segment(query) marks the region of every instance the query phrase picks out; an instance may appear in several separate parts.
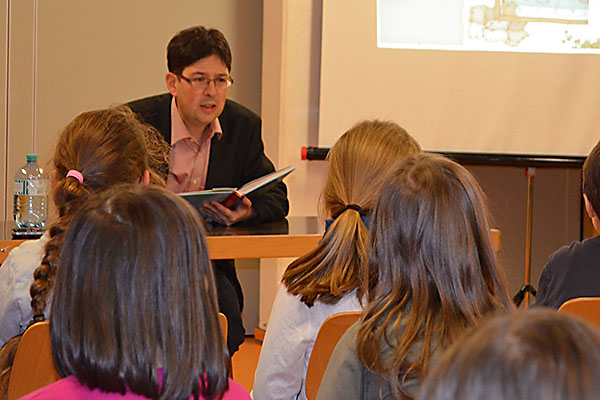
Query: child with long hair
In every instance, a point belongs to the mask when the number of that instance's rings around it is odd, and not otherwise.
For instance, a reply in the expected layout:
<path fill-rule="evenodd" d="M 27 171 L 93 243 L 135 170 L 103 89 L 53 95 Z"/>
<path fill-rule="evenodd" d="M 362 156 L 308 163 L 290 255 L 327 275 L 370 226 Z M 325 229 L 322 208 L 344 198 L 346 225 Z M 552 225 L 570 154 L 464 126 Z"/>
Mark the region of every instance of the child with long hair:
<path fill-rule="evenodd" d="M 600 330 L 578 318 L 553 310 L 529 309 L 509 315 L 499 316 L 486 321 L 482 326 L 470 331 L 448 349 L 434 366 L 424 382 L 419 396 L 420 400 L 479 400 L 500 399 L 523 400 L 596 400 L 600 391 Z"/>
<path fill-rule="evenodd" d="M 283 284 L 276 297 L 271 313 L 255 376 L 253 397 L 257 399 L 306 399 L 304 382 L 309 360 L 316 336 L 325 319 L 335 313 L 361 310 L 363 269 L 367 259 L 366 248 L 370 212 L 376 201 L 380 189 L 391 176 L 392 166 L 396 160 L 412 153 L 420 153 L 420 146 L 406 131 L 395 123 L 373 120 L 358 123 L 342 135 L 328 154 L 328 174 L 322 194 L 325 213 L 330 218 L 326 223 L 326 232 L 317 247 L 289 265 L 283 276 Z"/>
<path fill-rule="evenodd" d="M 432 359 L 442 349 L 446 348 L 467 328 L 476 324 L 488 314 L 513 308 L 493 248 L 484 197 L 476 181 L 466 169 L 441 156 L 422 154 L 408 157 L 399 162 L 383 190 L 374 211 L 369 242 L 369 259 L 366 283 L 366 305 L 360 320 L 349 329 L 340 340 L 331 358 L 321 384 L 318 399 L 346 399 L 414 398 Z"/>
<path fill-rule="evenodd" d="M 66 234 L 52 302 L 50 325 L 53 357 L 58 373 L 65 378 L 28 395 L 25 399 L 91 398 L 98 399 L 122 398 L 183 399 L 250 399 L 244 389 L 229 379 L 228 357 L 224 338 L 219 325 L 215 285 L 202 224 L 199 215 L 190 205 L 176 195 L 156 186 L 129 185 L 124 187 L 116 187 L 93 198 L 77 213 Z"/>
<path fill-rule="evenodd" d="M 90 196 L 120 183 L 163 183 L 167 171 L 169 150 L 153 128 L 138 121 L 135 116 L 127 107 L 120 107 L 91 111 L 80 114 L 65 127 L 58 140 L 53 158 L 52 186 L 53 200 L 58 212 L 58 218 L 39 240 L 25 242 L 11 252 L 0 270 L 0 344 L 6 343 L 0 352 L 0 396 L 6 390 L 14 356 L 20 337 L 31 322 L 44 320 L 49 310 L 48 303 L 54 287 L 65 232 L 77 212 Z"/>

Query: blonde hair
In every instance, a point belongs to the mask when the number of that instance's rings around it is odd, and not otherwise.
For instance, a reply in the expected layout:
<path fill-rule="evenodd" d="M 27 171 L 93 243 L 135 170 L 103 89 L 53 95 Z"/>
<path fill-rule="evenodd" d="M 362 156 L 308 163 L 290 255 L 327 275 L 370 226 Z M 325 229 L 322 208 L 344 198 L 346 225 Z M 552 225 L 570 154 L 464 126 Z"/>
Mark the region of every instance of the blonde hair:
<path fill-rule="evenodd" d="M 342 135 L 328 154 L 328 174 L 322 194 L 322 204 L 327 215 L 335 219 L 330 228 L 316 248 L 289 265 L 283 277 L 283 281 L 289 293 L 301 296 L 301 301 L 310 307 L 317 301 L 329 304 L 335 304 L 346 294 L 356 289 L 362 298 L 362 268 L 367 259 L 366 251 L 367 229 L 360 217 L 369 214 L 375 203 L 381 188 L 389 178 L 395 161 L 409 154 L 421 152 L 419 144 L 401 127 L 395 123 L 377 120 L 359 122 Z M 356 209 L 346 207 L 354 204 Z"/>

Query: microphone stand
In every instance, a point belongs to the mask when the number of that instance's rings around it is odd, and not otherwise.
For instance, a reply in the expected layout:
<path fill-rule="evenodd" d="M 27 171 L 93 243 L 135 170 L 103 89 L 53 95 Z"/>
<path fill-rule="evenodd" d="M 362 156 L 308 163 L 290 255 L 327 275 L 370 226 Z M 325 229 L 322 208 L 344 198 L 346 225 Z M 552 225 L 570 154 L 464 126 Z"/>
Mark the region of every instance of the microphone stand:
<path fill-rule="evenodd" d="M 527 201 L 526 224 L 526 237 L 525 260 L 525 269 L 524 284 L 513 298 L 514 303 L 519 307 L 523 301 L 526 309 L 529 305 L 530 299 L 530 295 L 536 296 L 537 293 L 535 289 L 531 284 L 531 259 L 532 237 L 532 224 L 533 202 L 533 190 L 534 180 L 536 173 L 536 168 L 532 167 L 528 167 L 526 170 L 527 182 Z"/>

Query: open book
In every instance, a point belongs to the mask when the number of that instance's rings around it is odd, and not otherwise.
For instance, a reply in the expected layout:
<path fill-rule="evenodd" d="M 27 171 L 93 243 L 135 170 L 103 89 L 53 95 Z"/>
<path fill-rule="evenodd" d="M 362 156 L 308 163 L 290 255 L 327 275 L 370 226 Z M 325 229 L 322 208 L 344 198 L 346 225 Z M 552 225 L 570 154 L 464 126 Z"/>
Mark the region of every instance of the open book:
<path fill-rule="evenodd" d="M 256 190 L 285 177 L 295 169 L 294 167 L 287 167 L 258 178 L 246 184 L 239 188 L 214 188 L 209 190 L 181 193 L 179 195 L 190 203 L 195 208 L 199 210 L 203 204 L 215 201 L 219 202 L 230 209 L 234 209 L 239 201 L 246 195 Z"/>

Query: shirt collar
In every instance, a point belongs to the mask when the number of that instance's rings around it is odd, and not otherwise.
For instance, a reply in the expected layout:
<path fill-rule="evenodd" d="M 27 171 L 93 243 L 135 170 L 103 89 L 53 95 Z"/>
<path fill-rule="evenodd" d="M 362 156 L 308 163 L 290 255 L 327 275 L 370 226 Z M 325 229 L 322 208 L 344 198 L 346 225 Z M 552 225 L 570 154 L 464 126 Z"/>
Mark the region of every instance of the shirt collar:
<path fill-rule="evenodd" d="M 188 130 L 178 111 L 175 97 L 172 97 L 171 106 L 171 144 L 172 146 L 179 141 L 188 138 L 193 139 Z M 218 139 L 221 139 L 223 133 L 222 132 L 221 126 L 218 118 L 214 118 L 216 119 L 206 127 L 205 134 L 205 139 L 210 140 L 216 134 Z"/>

